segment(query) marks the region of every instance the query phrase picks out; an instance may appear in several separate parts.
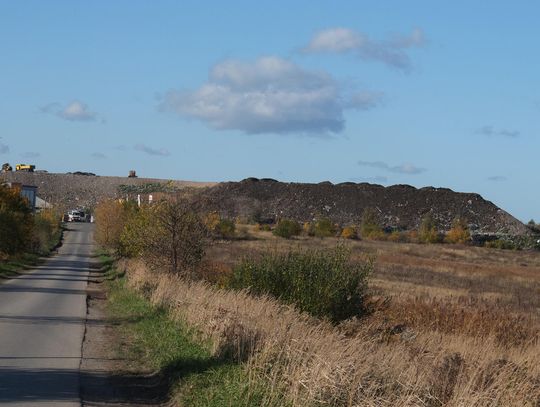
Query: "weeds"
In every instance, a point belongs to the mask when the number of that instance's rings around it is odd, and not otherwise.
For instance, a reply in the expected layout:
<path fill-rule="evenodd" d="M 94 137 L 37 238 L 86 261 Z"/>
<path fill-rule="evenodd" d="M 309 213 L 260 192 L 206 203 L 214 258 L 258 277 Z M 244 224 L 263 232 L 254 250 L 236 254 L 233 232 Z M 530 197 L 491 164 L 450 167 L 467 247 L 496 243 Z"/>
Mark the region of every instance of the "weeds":
<path fill-rule="evenodd" d="M 367 287 L 367 279 L 373 268 L 373 263 L 369 259 L 362 262 L 350 262 L 350 250 L 342 246 L 338 246 L 332 250 L 304 251 L 291 251 L 285 254 L 264 254 L 261 259 L 254 260 L 246 258 L 234 269 L 230 283 L 230 287 L 238 289 L 247 288 L 256 295 L 268 294 L 315 316 L 328 318 L 335 322 L 355 316 L 360 316 L 365 312 L 364 303 Z"/>
<path fill-rule="evenodd" d="M 220 357 L 211 353 L 211 342 L 198 340 L 196 332 L 179 319 L 173 319 L 167 309 L 161 306 L 154 306 L 139 294 L 127 288 L 123 279 L 115 279 L 109 283 L 108 314 L 116 320 L 129 321 L 121 327 L 123 336 L 129 339 L 127 348 L 122 350 L 126 358 L 137 361 L 137 366 L 152 370 L 162 377 L 165 386 L 162 390 L 168 391 L 176 403 L 193 407 L 220 406 L 276 406 L 287 405 L 280 403 L 266 403 L 265 388 L 258 382 L 249 378 L 245 366 L 225 357 Z"/>

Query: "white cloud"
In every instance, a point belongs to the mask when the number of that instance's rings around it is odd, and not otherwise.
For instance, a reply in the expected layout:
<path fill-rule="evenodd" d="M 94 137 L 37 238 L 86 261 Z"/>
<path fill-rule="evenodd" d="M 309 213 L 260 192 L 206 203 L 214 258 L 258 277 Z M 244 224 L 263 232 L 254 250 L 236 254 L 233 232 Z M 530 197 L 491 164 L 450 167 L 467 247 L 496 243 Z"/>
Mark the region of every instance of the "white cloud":
<path fill-rule="evenodd" d="M 356 101 L 353 97 L 349 100 L 344 96 L 337 82 L 328 73 L 307 71 L 289 61 L 276 57 L 262 57 L 250 64 L 234 60 L 225 61 L 213 67 L 208 81 L 196 90 L 186 91 L 171 90 L 165 96 L 161 104 L 161 110 L 172 111 L 184 117 L 198 119 L 219 130 L 239 130 L 249 134 L 270 133 L 301 133 L 315 135 L 340 132 L 344 127 L 343 111 L 348 108 L 367 109 L 376 105 L 381 94 L 365 94 Z"/>
<path fill-rule="evenodd" d="M 411 66 L 410 58 L 406 51 L 411 48 L 425 45 L 425 37 L 422 29 L 416 28 L 408 35 L 396 34 L 387 40 L 373 40 L 366 34 L 342 27 L 334 27 L 319 32 L 314 35 L 309 44 L 301 50 L 305 53 L 343 53 L 350 52 L 365 60 L 373 60 L 381 62 L 393 67 L 408 71 Z"/>
<path fill-rule="evenodd" d="M 410 163 L 404 163 L 396 166 L 392 166 L 387 163 L 380 161 L 364 161 L 360 160 L 357 165 L 368 167 L 380 169 L 390 172 L 404 174 L 417 174 L 425 172 L 427 170 L 424 168 L 418 167 Z"/>
<path fill-rule="evenodd" d="M 71 121 L 97 121 L 97 113 L 93 112 L 89 109 L 88 105 L 80 101 L 76 100 L 64 106 L 57 103 L 52 103 L 42 107 L 41 110 L 42 112 L 51 114 L 55 115 L 60 118 Z"/>
<path fill-rule="evenodd" d="M 1 143 L 0 144 L 0 154 L 6 154 L 10 152 L 9 146 L 5 144 Z"/>
<path fill-rule="evenodd" d="M 367 40 L 365 36 L 350 29 L 338 27 L 339 28 L 332 28 L 321 31 L 314 36 L 308 46 L 303 49 L 307 52 L 334 52 L 339 53 L 357 49 L 363 46 Z"/>
<path fill-rule="evenodd" d="M 476 130 L 476 133 L 484 136 L 491 137 L 497 137 L 516 138 L 520 136 L 520 131 L 515 130 L 501 129 L 497 129 L 490 125 L 486 125 Z"/>
<path fill-rule="evenodd" d="M 135 150 L 146 153 L 146 154 L 156 156 L 169 156 L 170 152 L 167 150 L 163 148 L 159 149 L 157 149 L 147 146 L 143 144 L 138 144 L 134 146 Z"/>

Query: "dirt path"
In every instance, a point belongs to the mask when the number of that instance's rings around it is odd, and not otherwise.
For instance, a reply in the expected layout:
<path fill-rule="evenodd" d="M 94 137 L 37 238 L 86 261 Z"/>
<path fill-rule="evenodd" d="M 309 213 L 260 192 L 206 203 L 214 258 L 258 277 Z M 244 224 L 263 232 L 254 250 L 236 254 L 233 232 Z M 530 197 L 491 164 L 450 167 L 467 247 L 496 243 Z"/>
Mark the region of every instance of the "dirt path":
<path fill-rule="evenodd" d="M 121 325 L 130 321 L 115 320 L 109 316 L 106 309 L 107 299 L 103 281 L 103 270 L 96 270 L 91 273 L 87 291 L 87 320 L 83 346 L 81 369 L 81 398 L 83 406 L 167 406 L 163 380 L 150 372 L 143 372 L 136 362 L 125 358 L 122 354 L 122 349 L 126 344 L 127 338 L 123 338 L 120 332 Z"/>

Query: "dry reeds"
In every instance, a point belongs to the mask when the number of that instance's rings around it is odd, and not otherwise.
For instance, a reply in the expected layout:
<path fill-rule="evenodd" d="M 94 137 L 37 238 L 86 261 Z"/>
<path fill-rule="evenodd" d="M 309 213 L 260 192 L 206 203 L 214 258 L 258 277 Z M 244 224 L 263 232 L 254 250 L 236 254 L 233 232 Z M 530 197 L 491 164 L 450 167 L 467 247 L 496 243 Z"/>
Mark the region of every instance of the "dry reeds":
<path fill-rule="evenodd" d="M 251 374 L 265 379 L 269 387 L 267 404 L 283 392 L 294 406 L 314 405 L 353 406 L 538 406 L 540 402 L 540 349 L 538 341 L 510 345 L 502 342 L 489 332 L 481 339 L 460 332 L 448 332 L 443 329 L 415 331 L 397 326 L 390 330 L 385 329 L 385 314 L 355 323 L 349 321 L 349 327 L 335 327 L 328 323 L 310 317 L 267 297 L 253 298 L 245 292 L 226 291 L 200 282 L 189 282 L 173 276 L 151 273 L 141 262 L 125 262 L 119 266 L 126 269 L 130 286 L 140 291 L 156 305 L 166 307 L 174 317 L 182 319 L 197 330 L 203 339 L 209 339 L 213 343 L 215 355 L 245 361 Z"/>

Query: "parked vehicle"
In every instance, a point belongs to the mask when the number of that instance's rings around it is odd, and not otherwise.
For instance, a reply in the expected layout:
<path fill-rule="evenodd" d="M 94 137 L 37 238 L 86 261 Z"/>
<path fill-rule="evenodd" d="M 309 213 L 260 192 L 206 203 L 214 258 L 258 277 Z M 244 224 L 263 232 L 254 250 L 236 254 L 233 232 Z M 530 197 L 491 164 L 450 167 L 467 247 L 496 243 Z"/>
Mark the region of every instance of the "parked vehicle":
<path fill-rule="evenodd" d="M 17 164 L 16 167 L 16 171 L 23 171 L 30 172 L 34 172 L 35 168 L 35 165 L 25 164 Z"/>
<path fill-rule="evenodd" d="M 76 210 L 69 210 L 67 214 L 67 221 L 70 222 L 86 222 L 86 215 L 84 211 Z"/>

